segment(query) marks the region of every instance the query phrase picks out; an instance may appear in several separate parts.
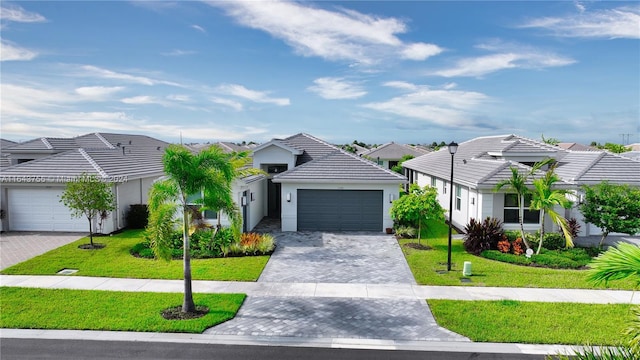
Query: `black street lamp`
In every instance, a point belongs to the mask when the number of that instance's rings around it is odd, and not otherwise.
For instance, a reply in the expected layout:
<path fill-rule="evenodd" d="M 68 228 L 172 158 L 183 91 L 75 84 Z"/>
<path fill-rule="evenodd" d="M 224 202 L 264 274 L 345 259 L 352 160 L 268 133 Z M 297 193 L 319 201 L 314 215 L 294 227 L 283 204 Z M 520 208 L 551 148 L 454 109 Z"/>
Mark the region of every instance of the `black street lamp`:
<path fill-rule="evenodd" d="M 449 219 L 448 245 L 448 252 L 447 271 L 451 271 L 451 259 L 452 237 L 452 215 L 453 209 L 454 173 L 454 156 L 456 152 L 458 147 L 457 143 L 452 141 L 448 146 L 449 153 L 451 154 L 451 166 L 450 189 Z"/>

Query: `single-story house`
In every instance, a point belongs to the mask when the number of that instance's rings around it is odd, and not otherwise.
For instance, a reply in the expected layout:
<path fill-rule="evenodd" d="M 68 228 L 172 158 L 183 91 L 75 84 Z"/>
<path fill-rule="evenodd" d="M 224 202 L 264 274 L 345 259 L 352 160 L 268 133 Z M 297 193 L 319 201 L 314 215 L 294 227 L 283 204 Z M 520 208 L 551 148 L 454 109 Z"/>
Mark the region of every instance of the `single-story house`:
<path fill-rule="evenodd" d="M 397 166 L 404 156 L 409 155 L 416 157 L 426 154 L 428 151 L 422 148 L 414 146 L 395 143 L 396 142 L 390 142 L 361 153 L 360 155 L 369 159 L 370 159 L 383 167 L 387 169 L 391 169 L 395 166 Z"/>
<path fill-rule="evenodd" d="M 0 205 L 6 214 L 2 222 L 2 231 L 88 231 L 87 219 L 71 217 L 70 210 L 60 202 L 60 196 L 64 190 L 66 183 L 75 179 L 83 173 L 92 174 L 111 184 L 116 198 L 117 209 L 102 222 L 102 228 L 95 227 L 99 232 L 110 233 L 126 226 L 125 217 L 130 205 L 146 203 L 148 190 L 153 181 L 163 175 L 162 155 L 169 144 L 163 141 L 142 135 L 94 133 L 72 138 L 40 138 L 14 145 L 6 150 L 13 165 L 0 170 Z"/>
<path fill-rule="evenodd" d="M 453 225 L 461 229 L 473 218 L 481 220 L 487 217 L 494 217 L 503 221 L 505 229 L 519 229 L 518 221 L 517 198 L 505 187 L 499 192 L 494 191 L 496 184 L 511 177 L 511 167 L 518 167 L 524 175 L 530 171 L 533 164 L 547 158 L 553 158 L 557 163 L 556 173 L 561 179 L 557 187 L 572 190 L 571 200 L 576 204 L 582 199 L 581 185 L 593 185 L 605 180 L 615 183 L 640 187 L 640 162 L 604 151 L 579 151 L 567 150 L 538 141 L 514 135 L 500 135 L 475 138 L 460 144 L 453 158 L 454 175 L 452 188 L 450 179 L 451 175 L 452 157 L 447 147 L 404 162 L 405 173 L 410 182 L 423 186 L 429 185 L 438 189 L 438 201 L 449 212 L 449 191 L 454 191 L 454 197 L 452 219 Z M 581 235 L 601 235 L 601 230 L 591 224 L 585 224 L 581 214 L 574 204 L 574 208 L 564 211 L 565 218 L 575 217 L 581 224 Z M 524 216 L 525 222 L 525 230 L 532 231 L 539 229 L 540 220 L 538 212 L 529 210 L 527 205 Z M 555 230 L 555 225 L 550 221 L 546 221 L 549 230 Z M 531 179 L 526 185 L 532 186 Z M 563 209 L 556 209 L 562 213 Z"/>
<path fill-rule="evenodd" d="M 264 216 L 282 219 L 282 231 L 374 231 L 381 232 L 393 225 L 389 212 L 392 201 L 398 197 L 400 185 L 406 183 L 406 178 L 357 155 L 349 153 L 324 141 L 307 134 L 301 133 L 282 139 L 274 139 L 253 149 L 253 166 L 264 171 L 268 176 L 247 185 L 246 196 L 247 211 L 251 219 L 250 228 Z"/>

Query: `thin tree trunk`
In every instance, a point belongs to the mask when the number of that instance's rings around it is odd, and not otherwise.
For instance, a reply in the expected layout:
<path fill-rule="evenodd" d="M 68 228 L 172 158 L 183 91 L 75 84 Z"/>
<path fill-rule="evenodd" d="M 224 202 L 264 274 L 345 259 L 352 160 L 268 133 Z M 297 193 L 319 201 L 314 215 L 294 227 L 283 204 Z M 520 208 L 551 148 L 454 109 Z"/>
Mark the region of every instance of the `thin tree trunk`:
<path fill-rule="evenodd" d="M 602 249 L 603 247 L 604 242 L 606 238 L 607 237 L 609 232 L 608 231 L 604 231 L 606 232 L 603 232 L 602 237 L 599 244 L 599 248 Z"/>
<path fill-rule="evenodd" d="M 538 248 L 536 254 L 539 254 L 541 250 L 543 242 L 544 236 L 544 231 L 545 217 L 545 213 L 544 209 L 542 209 L 540 210 L 541 216 L 541 223 L 540 240 L 538 246 Z"/>
<path fill-rule="evenodd" d="M 530 249 L 531 248 L 527 240 L 526 239 L 524 229 L 524 218 L 523 214 L 524 210 L 523 206 L 524 202 L 523 196 L 519 196 L 519 210 L 518 208 L 519 214 L 519 222 L 521 233 L 522 240 L 525 245 L 526 249 Z"/>
<path fill-rule="evenodd" d="M 189 228 L 189 222 L 187 209 L 186 206 L 183 210 L 183 241 L 184 253 L 183 257 L 184 269 L 184 298 L 182 308 L 183 313 L 195 311 L 195 305 L 193 300 L 192 287 L 191 269 L 190 262 L 190 251 Z"/>
<path fill-rule="evenodd" d="M 93 240 L 92 225 L 92 218 L 89 218 L 88 216 L 89 225 L 90 235 L 89 233 L 90 239 L 90 243 L 92 249 L 94 246 Z"/>

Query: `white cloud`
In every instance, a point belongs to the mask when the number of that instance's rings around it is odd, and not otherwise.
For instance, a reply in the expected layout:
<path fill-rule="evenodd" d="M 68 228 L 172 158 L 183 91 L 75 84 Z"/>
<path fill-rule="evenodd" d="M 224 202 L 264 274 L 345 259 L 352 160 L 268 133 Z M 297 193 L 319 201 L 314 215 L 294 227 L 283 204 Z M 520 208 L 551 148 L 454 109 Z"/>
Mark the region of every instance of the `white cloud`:
<path fill-rule="evenodd" d="M 80 68 L 85 71 L 83 75 L 107 79 L 120 80 L 128 82 L 141 84 L 151 86 L 160 84 L 179 87 L 183 87 L 180 84 L 173 82 L 161 80 L 158 80 L 143 76 L 140 76 L 117 72 L 102 68 L 90 65 L 84 65 Z"/>
<path fill-rule="evenodd" d="M 7 21 L 28 23 L 37 22 L 45 22 L 46 18 L 39 14 L 27 11 L 21 7 L 16 5 L 11 4 L 9 5 L 5 4 L 5 5 L 0 6 L 0 19 Z"/>
<path fill-rule="evenodd" d="M 233 2 L 207 1 L 212 6 L 221 7 L 241 25 L 264 31 L 276 38 L 283 40 L 303 56 L 316 56 L 329 60 L 346 60 L 368 65 L 375 63 L 385 58 L 395 58 L 399 50 L 403 58 L 413 60 L 423 60 L 440 52 L 440 48 L 435 45 L 422 43 L 406 44 L 398 38 L 397 34 L 407 33 L 407 27 L 405 22 L 397 18 L 369 15 L 346 9 L 331 11 L 314 7 L 307 4 L 287 1 L 237 1 Z"/>
<path fill-rule="evenodd" d="M 334 77 L 324 77 L 313 80 L 315 85 L 308 87 L 309 90 L 317 94 L 321 97 L 327 99 L 353 99 L 360 98 L 368 93 L 358 84 L 344 80 L 344 78 Z"/>
<path fill-rule="evenodd" d="M 196 53 L 195 51 L 185 50 L 175 49 L 169 52 L 161 53 L 161 55 L 166 56 L 182 56 L 191 55 Z"/>
<path fill-rule="evenodd" d="M 207 33 L 205 29 L 202 27 L 198 25 L 194 24 L 190 26 L 192 27 L 190 28 L 192 28 L 198 31 L 206 34 Z"/>
<path fill-rule="evenodd" d="M 124 87 L 116 87 L 94 86 L 89 87 L 80 87 L 75 89 L 75 93 L 87 99 L 98 100 L 103 100 L 109 98 L 109 96 L 117 92 L 121 91 L 125 89 Z"/>
<path fill-rule="evenodd" d="M 218 104 L 227 106 L 232 108 L 237 111 L 242 111 L 243 109 L 243 105 L 239 102 L 230 99 L 226 99 L 217 97 L 212 97 L 210 100 L 215 103 Z"/>
<path fill-rule="evenodd" d="M 575 63 L 573 59 L 542 50 L 530 47 L 497 42 L 495 43 L 478 45 L 477 48 L 484 50 L 493 51 L 497 53 L 476 57 L 459 59 L 453 67 L 432 72 L 431 75 L 436 75 L 446 77 L 481 77 L 487 74 L 506 69 L 518 68 L 527 69 L 539 69 L 551 67 L 556 67 L 569 65 Z"/>
<path fill-rule="evenodd" d="M 433 89 L 425 85 L 416 85 L 398 81 L 385 83 L 386 86 L 408 90 L 407 93 L 383 102 L 375 102 L 362 105 L 366 108 L 401 116 L 420 120 L 446 127 L 471 127 L 475 126 L 474 117 L 474 111 L 488 99 L 487 95 L 477 92 L 452 90 L 444 88 L 440 89 Z"/>
<path fill-rule="evenodd" d="M 610 9 L 587 11 L 577 3 L 579 14 L 573 14 L 562 17 L 545 17 L 531 20 L 520 26 L 523 28 L 539 28 L 548 30 L 558 36 L 565 37 L 598 38 L 617 38 L 640 39 L 640 6 L 627 6 Z"/>
<path fill-rule="evenodd" d="M 437 55 L 441 53 L 443 49 L 437 46 L 432 44 L 418 43 L 414 43 L 406 46 L 400 53 L 402 58 L 410 60 L 414 60 L 418 61 L 427 59 L 429 57 Z"/>
<path fill-rule="evenodd" d="M 221 93 L 238 97 L 246 99 L 254 102 L 261 103 L 269 103 L 274 104 L 280 106 L 286 106 L 290 105 L 290 100 L 287 98 L 272 98 L 268 96 L 270 92 L 266 92 L 251 90 L 241 85 L 235 84 L 224 84 L 219 86 L 216 90 Z"/>
<path fill-rule="evenodd" d="M 189 102 L 191 99 L 189 95 L 179 94 L 172 94 L 165 97 L 169 100 L 181 102 Z"/>
<path fill-rule="evenodd" d="M 120 101 L 127 104 L 134 104 L 138 105 L 149 104 L 161 104 L 163 103 L 154 97 L 152 96 L 141 95 L 143 96 L 138 96 L 126 98 L 121 99 Z"/>
<path fill-rule="evenodd" d="M 31 50 L 17 46 L 10 42 L 0 38 L 0 61 L 26 61 L 34 59 L 38 54 Z"/>

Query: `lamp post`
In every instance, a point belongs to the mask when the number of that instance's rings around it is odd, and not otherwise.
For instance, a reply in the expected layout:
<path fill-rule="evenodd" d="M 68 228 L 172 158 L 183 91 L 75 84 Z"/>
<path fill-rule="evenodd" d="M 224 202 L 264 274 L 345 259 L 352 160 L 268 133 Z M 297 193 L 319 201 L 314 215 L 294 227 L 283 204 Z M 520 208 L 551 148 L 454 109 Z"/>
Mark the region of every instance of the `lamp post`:
<path fill-rule="evenodd" d="M 448 247 L 448 252 L 447 271 L 451 271 L 451 259 L 452 237 L 452 222 L 453 202 L 453 198 L 454 184 L 453 186 L 454 178 L 454 156 L 456 152 L 458 147 L 457 143 L 452 141 L 448 146 L 449 153 L 451 154 L 451 166 L 450 189 L 449 217 Z"/>

